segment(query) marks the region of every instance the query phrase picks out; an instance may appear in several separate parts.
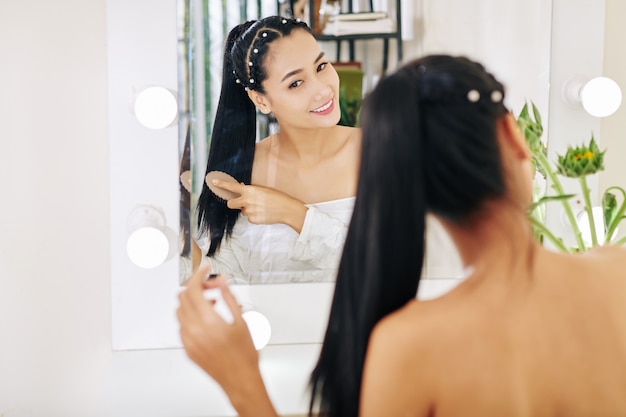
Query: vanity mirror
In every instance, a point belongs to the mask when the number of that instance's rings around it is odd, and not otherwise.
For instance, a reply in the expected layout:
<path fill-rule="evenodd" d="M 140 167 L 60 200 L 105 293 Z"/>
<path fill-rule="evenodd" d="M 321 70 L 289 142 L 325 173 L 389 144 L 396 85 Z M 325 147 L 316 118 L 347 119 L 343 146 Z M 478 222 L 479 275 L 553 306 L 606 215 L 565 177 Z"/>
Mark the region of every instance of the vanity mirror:
<path fill-rule="evenodd" d="M 438 52 L 464 54 L 485 63 L 507 86 L 507 105 L 516 113 L 528 99 L 532 99 L 548 119 L 548 89 L 550 69 L 550 30 L 551 2 L 543 0 L 528 1 L 518 5 L 504 5 L 495 0 L 483 0 L 468 6 L 458 0 L 422 1 L 419 6 L 412 5 L 411 10 L 415 17 L 414 39 L 405 40 L 406 60 L 421 54 Z M 179 97 L 184 109 L 179 120 L 181 199 L 181 283 L 190 274 L 192 264 L 200 262 L 193 256 L 206 256 L 206 239 L 198 240 L 196 205 L 205 180 L 207 156 L 211 141 L 211 133 L 220 92 L 224 41 L 230 29 L 241 22 L 277 14 L 275 0 L 226 2 L 210 2 L 198 0 L 179 0 Z M 281 335 L 273 338 L 272 343 L 307 343 L 320 341 L 332 287 L 334 271 L 325 271 L 325 277 L 306 279 L 317 283 L 294 283 L 302 271 L 273 271 L 274 277 L 263 278 L 263 282 L 275 283 L 269 289 L 259 285 L 247 285 L 254 276 L 263 274 L 262 270 L 246 271 L 246 276 L 235 276 L 233 281 L 247 284 L 232 286 L 244 303 L 249 303 L 270 316 L 270 321 Z M 455 254 L 441 229 L 433 221 L 429 238 L 426 276 L 433 279 L 422 284 L 424 294 L 460 276 L 460 268 Z M 268 116 L 258 113 L 257 141 L 278 128 Z M 378 45 L 366 42 L 357 45 L 357 58 L 364 61 L 366 68 L 374 68 L 369 62 L 369 51 Z M 335 56 L 334 45 L 320 44 L 328 56 Z M 286 310 L 295 322 L 282 327 Z M 393 7 L 393 2 L 379 2 L 378 7 Z M 448 14 L 450 9 L 466 9 L 462 13 Z M 193 252 L 194 242 L 198 243 L 201 251 Z M 282 302 L 293 303 L 289 308 Z M 275 249 L 267 245 L 267 251 Z M 297 336 L 300 330 L 304 338 Z"/>
<path fill-rule="evenodd" d="M 112 31 L 110 46 L 111 135 L 112 197 L 112 265 L 113 341 L 115 349 L 137 349 L 179 347 L 175 313 L 177 292 L 188 271 L 185 258 L 191 251 L 183 251 L 183 258 L 174 258 L 153 269 L 143 270 L 129 262 L 122 245 L 127 240 L 126 217 L 138 203 L 162 207 L 169 228 L 183 231 L 179 237 L 183 243 L 192 237 L 194 201 L 190 194 L 187 226 L 179 227 L 180 204 L 187 198 L 179 191 L 195 181 L 202 183 L 206 163 L 207 137 L 220 85 L 224 34 L 243 19 L 276 14 L 276 0 L 226 2 L 179 0 L 163 7 L 158 25 L 132 43 L 125 37 L 132 31 L 131 22 L 144 21 L 142 4 L 131 7 L 129 3 L 111 0 L 110 4 L 111 28 L 119 28 L 119 35 Z M 427 53 L 442 52 L 464 54 L 486 63 L 507 86 L 507 105 L 517 113 L 527 98 L 537 104 L 545 118 L 552 120 L 553 111 L 548 105 L 548 88 L 551 70 L 550 66 L 551 2 L 543 0 L 526 1 L 521 4 L 503 4 L 497 0 L 479 0 L 469 5 L 462 0 L 424 0 L 412 5 L 412 12 L 402 16 L 413 16 L 413 37 L 404 40 L 404 60 Z M 316 283 L 257 285 L 238 285 L 235 290 L 241 302 L 265 314 L 272 324 L 271 345 L 313 344 L 321 341 L 333 287 L 332 282 Z M 171 127 L 158 131 L 148 131 L 140 126 L 123 104 L 137 82 L 178 89 L 179 129 Z M 421 297 L 434 296 L 458 283 L 460 271 L 456 254 L 451 250 L 447 237 L 434 228 L 429 236 L 425 278 L 420 287 Z M 379 73 L 380 55 L 370 50 L 382 46 L 373 41 L 355 43 L 356 57 L 370 75 Z M 328 56 L 335 57 L 334 44 L 321 44 Z M 168 53 L 152 54 L 156 43 Z"/>

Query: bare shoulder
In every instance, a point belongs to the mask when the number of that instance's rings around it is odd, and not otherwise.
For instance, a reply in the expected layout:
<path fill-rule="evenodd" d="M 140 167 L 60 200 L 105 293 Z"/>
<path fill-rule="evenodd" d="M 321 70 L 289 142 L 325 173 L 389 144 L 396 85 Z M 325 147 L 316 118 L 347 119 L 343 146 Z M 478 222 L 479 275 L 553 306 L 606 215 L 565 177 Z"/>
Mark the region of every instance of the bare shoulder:
<path fill-rule="evenodd" d="M 607 245 L 592 249 L 581 256 L 581 261 L 584 260 L 587 264 L 585 269 L 590 282 L 594 281 L 605 290 L 611 291 L 621 300 L 626 301 L 626 249 L 622 247 L 614 245 Z"/>
<path fill-rule="evenodd" d="M 604 261 L 619 262 L 626 264 L 626 248 L 618 245 L 602 245 L 594 248 L 584 253 L 584 255 L 587 259 L 594 260 Z"/>
<path fill-rule="evenodd" d="M 620 246 L 614 245 L 606 245 L 594 248 L 580 255 L 578 261 L 580 271 L 584 271 L 590 278 L 596 279 L 596 275 L 610 279 L 617 277 L 621 278 L 621 280 L 626 286 L 626 249 Z"/>
<path fill-rule="evenodd" d="M 369 339 L 362 383 L 361 409 L 364 416 L 397 415 L 407 415 L 409 409 L 412 416 L 428 416 L 434 399 L 434 393 L 430 389 L 435 370 L 429 368 L 429 364 L 437 363 L 431 355 L 435 352 L 430 338 L 432 319 L 429 307 L 424 307 L 418 302 L 411 301 L 404 307 L 382 319 L 375 327 Z"/>
<path fill-rule="evenodd" d="M 416 349 L 428 349 L 431 345 L 432 331 L 441 327 L 436 324 L 439 320 L 441 308 L 438 308 L 439 301 L 421 302 L 414 300 L 408 303 L 403 307 L 385 317 L 376 324 L 370 338 L 370 342 L 372 349 L 392 349 L 400 354 L 405 350 L 413 355 Z"/>

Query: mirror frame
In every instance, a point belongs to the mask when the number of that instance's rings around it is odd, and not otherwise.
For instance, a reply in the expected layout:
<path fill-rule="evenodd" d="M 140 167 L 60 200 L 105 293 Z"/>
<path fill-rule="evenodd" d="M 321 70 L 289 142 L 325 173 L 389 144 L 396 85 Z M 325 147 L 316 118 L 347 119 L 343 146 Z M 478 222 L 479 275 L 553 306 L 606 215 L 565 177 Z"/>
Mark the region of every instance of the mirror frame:
<path fill-rule="evenodd" d="M 177 301 L 175 295 L 179 288 L 177 259 L 173 259 L 152 270 L 143 270 L 130 263 L 124 251 L 128 232 L 126 226 L 127 216 L 137 204 L 145 203 L 159 206 L 165 211 L 168 228 L 178 230 L 178 158 L 178 141 L 175 127 L 153 132 L 139 125 L 129 110 L 129 97 L 138 85 L 159 85 L 174 89 L 178 82 L 176 48 L 177 30 L 173 0 L 157 6 L 140 2 L 127 3 L 120 0 L 109 0 L 107 4 L 109 57 L 109 127 L 111 182 L 111 281 L 113 350 L 126 350 L 180 347 L 175 312 Z M 599 131 L 599 120 L 592 118 L 579 109 L 568 108 L 561 99 L 559 86 L 570 77 L 573 67 L 582 75 L 602 75 L 604 1 L 570 3 L 565 0 L 552 0 L 553 8 L 558 11 L 552 18 L 552 39 L 550 69 L 550 83 L 555 86 L 550 93 L 548 135 L 550 139 L 549 154 L 553 156 L 567 147 L 569 138 L 579 136 L 580 132 Z M 144 28 L 141 33 L 136 33 L 135 24 L 143 21 Z M 152 11 L 150 20 L 144 16 L 148 6 Z M 571 50 L 572 42 L 578 45 L 576 55 Z M 578 28 L 583 24 L 589 29 L 582 33 Z M 558 221 L 558 212 L 547 220 Z M 158 54 L 153 53 L 155 44 L 160 45 Z M 128 33 L 136 34 L 128 39 Z"/>

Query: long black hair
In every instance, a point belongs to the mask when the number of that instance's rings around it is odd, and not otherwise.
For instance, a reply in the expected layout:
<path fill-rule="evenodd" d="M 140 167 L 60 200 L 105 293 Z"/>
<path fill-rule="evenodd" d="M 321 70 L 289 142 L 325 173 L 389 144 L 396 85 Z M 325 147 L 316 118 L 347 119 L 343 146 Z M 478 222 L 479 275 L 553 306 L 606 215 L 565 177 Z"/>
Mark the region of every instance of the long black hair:
<path fill-rule="evenodd" d="M 431 212 L 455 222 L 462 222 L 475 212 L 486 199 L 502 195 L 504 186 L 500 156 L 496 140 L 496 120 L 506 114 L 503 86 L 479 64 L 462 57 L 434 55 L 410 62 L 392 74 L 382 79 L 364 101 L 361 117 L 363 136 L 362 155 L 356 201 L 339 268 L 329 322 L 319 360 L 311 378 L 311 411 L 318 406 L 323 417 L 357 417 L 362 373 L 368 340 L 373 327 L 381 318 L 415 298 L 423 266 L 426 212 Z"/>
<path fill-rule="evenodd" d="M 216 170 L 226 172 L 241 182 L 250 183 L 256 138 L 256 110 L 246 91 L 253 90 L 264 93 L 263 82 L 267 76 L 264 58 L 270 45 L 274 40 L 290 35 L 293 30 L 300 29 L 312 33 L 309 27 L 299 20 L 276 16 L 270 16 L 259 20 L 249 21 L 238 25 L 231 30 L 225 43 L 221 90 L 210 142 L 206 173 Z M 210 232 L 210 245 L 207 256 L 212 256 L 219 247 L 224 236 L 230 236 L 239 214 L 239 210 L 230 210 L 225 203 L 214 196 L 205 183 L 197 202 L 198 218 L 198 228 L 201 235 Z"/>

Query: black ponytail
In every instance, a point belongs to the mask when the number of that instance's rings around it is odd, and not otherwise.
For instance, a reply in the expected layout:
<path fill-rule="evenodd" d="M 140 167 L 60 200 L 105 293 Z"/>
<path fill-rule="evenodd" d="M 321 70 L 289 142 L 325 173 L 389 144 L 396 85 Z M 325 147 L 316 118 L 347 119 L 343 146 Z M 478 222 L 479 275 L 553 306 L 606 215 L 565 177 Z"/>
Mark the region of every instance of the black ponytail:
<path fill-rule="evenodd" d="M 255 107 L 242 86 L 237 83 L 233 73 L 234 68 L 231 54 L 232 46 L 251 21 L 238 26 L 229 33 L 226 43 L 223 63 L 222 82 L 220 96 L 211 137 L 206 173 L 217 170 L 228 173 L 241 182 L 250 183 L 256 135 L 256 114 Z M 198 227 L 201 234 L 210 232 L 210 244 L 208 255 L 212 256 L 219 247 L 224 235 L 230 235 L 240 212 L 230 209 L 210 191 L 206 183 L 203 183 L 202 190 L 198 200 Z"/>
<path fill-rule="evenodd" d="M 430 211 L 447 218 L 461 221 L 474 211 L 487 198 L 500 195 L 504 188 L 495 133 L 495 120 L 507 112 L 502 104 L 503 88 L 481 66 L 466 59 L 443 56 L 431 56 L 409 63 L 393 74 L 382 79 L 364 102 L 361 119 L 363 134 L 362 158 L 355 206 L 338 272 L 327 331 L 319 360 L 312 374 L 310 416 L 317 407 L 323 417 L 357 417 L 362 375 L 367 346 L 372 329 L 379 320 L 416 297 L 424 261 L 426 212 Z M 475 89 L 479 100 L 468 99 L 468 92 Z"/>
<path fill-rule="evenodd" d="M 359 182 L 355 207 L 340 264 L 329 324 L 319 362 L 313 373 L 312 382 L 312 403 L 320 398 L 320 408 L 330 416 L 357 416 L 362 368 L 370 332 L 380 318 L 403 305 L 415 296 L 423 261 L 425 205 L 422 182 L 422 165 L 419 161 L 421 153 L 419 140 L 396 143 L 395 138 L 408 132 L 421 131 L 417 95 L 406 78 L 398 76 L 390 79 L 377 88 L 365 99 L 362 112 L 363 144 Z M 393 115 L 394 123 L 380 123 L 381 119 L 388 120 L 385 115 Z"/>
<path fill-rule="evenodd" d="M 262 84 L 266 76 L 263 58 L 273 40 L 289 35 L 296 28 L 310 31 L 306 23 L 273 15 L 257 21 L 249 21 L 241 24 L 232 29 L 226 40 L 223 64 L 221 91 L 211 137 L 206 173 L 216 170 L 228 173 L 240 182 L 250 184 L 256 139 L 256 108 L 248 96 L 247 90 L 253 90 L 264 93 Z M 198 214 L 198 228 L 201 236 L 209 232 L 210 238 L 210 245 L 207 255 L 212 257 L 219 248 L 223 238 L 231 235 L 240 211 L 230 209 L 210 191 L 204 182 L 197 206 Z"/>

